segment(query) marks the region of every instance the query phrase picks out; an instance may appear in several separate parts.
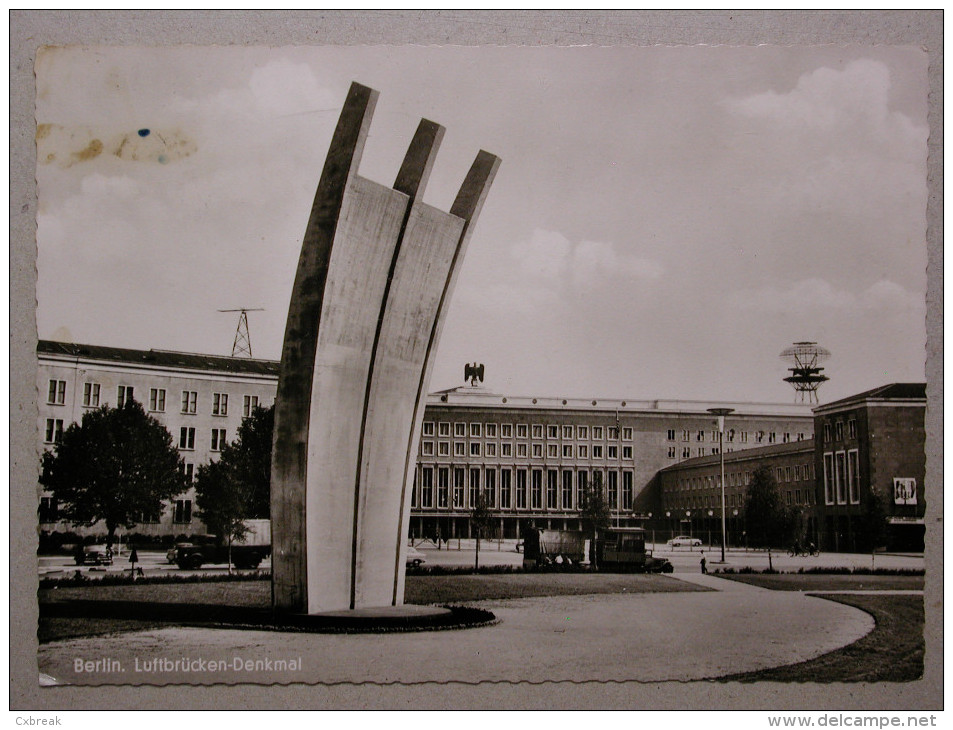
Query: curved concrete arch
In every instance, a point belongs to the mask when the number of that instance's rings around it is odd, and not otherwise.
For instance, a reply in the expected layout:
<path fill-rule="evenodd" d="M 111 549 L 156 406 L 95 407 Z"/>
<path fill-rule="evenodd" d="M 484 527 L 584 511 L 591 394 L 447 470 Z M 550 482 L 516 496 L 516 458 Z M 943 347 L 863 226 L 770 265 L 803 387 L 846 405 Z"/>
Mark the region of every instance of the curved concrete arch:
<path fill-rule="evenodd" d="M 409 508 L 406 491 L 413 478 L 413 452 L 419 436 L 425 394 L 447 303 L 474 224 L 500 162 L 494 155 L 480 151 L 449 213 L 420 202 L 444 129 L 422 119 L 391 189 L 356 174 L 378 92 L 352 84 L 331 143 L 305 235 L 289 309 L 276 402 L 272 473 L 273 601 L 276 610 L 318 612 L 403 603 L 403 558 Z"/>

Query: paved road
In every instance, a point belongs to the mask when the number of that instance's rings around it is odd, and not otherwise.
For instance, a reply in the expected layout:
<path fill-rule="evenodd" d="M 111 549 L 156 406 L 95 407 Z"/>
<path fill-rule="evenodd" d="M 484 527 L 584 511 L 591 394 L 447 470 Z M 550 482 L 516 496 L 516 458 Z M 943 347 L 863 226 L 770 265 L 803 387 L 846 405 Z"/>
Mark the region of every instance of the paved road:
<path fill-rule="evenodd" d="M 273 682 L 294 683 L 543 681 L 548 680 L 658 681 L 701 679 L 789 664 L 814 657 L 857 640 L 873 628 L 873 618 L 856 608 L 797 593 L 772 591 L 710 576 L 687 574 L 669 580 L 685 580 L 713 590 L 685 593 L 567 596 L 489 601 L 476 604 L 492 610 L 502 621 L 494 626 L 459 631 L 364 635 L 328 635 L 187 628 L 174 628 L 55 642 L 39 647 L 39 671 L 61 684 L 137 684 Z M 188 672 L 174 665 L 175 658 L 192 661 Z M 210 672 L 209 662 L 222 663 Z M 98 665 L 82 664 L 106 660 Z"/>

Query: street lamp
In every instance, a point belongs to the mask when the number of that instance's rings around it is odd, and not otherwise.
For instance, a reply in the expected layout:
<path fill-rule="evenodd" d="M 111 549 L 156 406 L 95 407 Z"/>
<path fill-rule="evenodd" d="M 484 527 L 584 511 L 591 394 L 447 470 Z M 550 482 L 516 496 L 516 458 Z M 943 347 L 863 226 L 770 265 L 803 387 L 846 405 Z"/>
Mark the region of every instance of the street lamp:
<path fill-rule="evenodd" d="M 734 411 L 734 409 L 728 408 L 708 408 L 708 412 L 717 417 L 718 428 L 719 432 L 719 448 L 721 472 L 721 526 L 722 530 L 721 549 L 721 562 L 725 563 L 726 520 L 725 489 L 725 462 L 723 442 L 724 436 L 725 417 Z"/>

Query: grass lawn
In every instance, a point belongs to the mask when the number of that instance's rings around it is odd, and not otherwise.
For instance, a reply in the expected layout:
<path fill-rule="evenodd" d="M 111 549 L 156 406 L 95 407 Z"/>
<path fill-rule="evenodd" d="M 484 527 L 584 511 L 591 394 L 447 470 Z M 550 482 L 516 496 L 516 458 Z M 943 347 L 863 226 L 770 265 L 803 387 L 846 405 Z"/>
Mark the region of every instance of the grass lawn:
<path fill-rule="evenodd" d="M 773 590 L 794 591 L 891 590 L 924 590 L 924 575 L 874 575 L 852 574 L 811 574 L 785 573 L 783 574 L 715 574 L 720 578 L 733 580 Z"/>
<path fill-rule="evenodd" d="M 875 618 L 876 626 L 870 634 L 845 647 L 797 664 L 717 678 L 721 681 L 833 682 L 896 682 L 917 680 L 923 673 L 924 642 L 923 637 L 924 613 L 922 596 L 859 594 L 844 595 L 828 594 L 825 598 L 865 610 Z"/>
<path fill-rule="evenodd" d="M 40 642 L 117 632 L 145 630 L 163 626 L 202 623 L 262 623 L 270 616 L 271 582 L 256 580 L 189 583 L 133 584 L 52 588 L 39 590 L 40 618 L 37 632 Z M 412 604 L 458 604 L 490 599 L 494 600 L 542 596 L 656 592 L 679 592 L 707 590 L 663 575 L 559 573 L 516 573 L 495 575 L 407 576 L 404 602 Z"/>

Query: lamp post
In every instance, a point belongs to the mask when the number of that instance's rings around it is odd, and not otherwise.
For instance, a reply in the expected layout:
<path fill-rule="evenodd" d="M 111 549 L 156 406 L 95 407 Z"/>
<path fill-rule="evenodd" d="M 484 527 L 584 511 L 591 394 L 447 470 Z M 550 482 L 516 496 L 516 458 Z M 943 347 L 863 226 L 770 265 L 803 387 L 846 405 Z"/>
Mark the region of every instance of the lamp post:
<path fill-rule="evenodd" d="M 724 436 L 725 417 L 734 411 L 734 409 L 728 408 L 711 408 L 707 411 L 717 417 L 718 428 L 719 432 L 719 442 L 721 489 L 721 529 L 722 533 L 721 546 L 721 563 L 725 562 L 726 519 L 725 490 L 725 462 L 723 442 Z"/>

